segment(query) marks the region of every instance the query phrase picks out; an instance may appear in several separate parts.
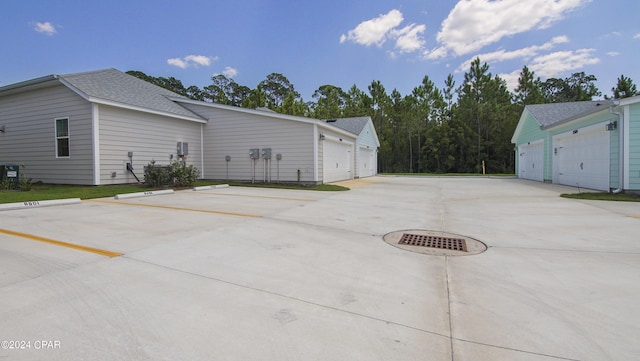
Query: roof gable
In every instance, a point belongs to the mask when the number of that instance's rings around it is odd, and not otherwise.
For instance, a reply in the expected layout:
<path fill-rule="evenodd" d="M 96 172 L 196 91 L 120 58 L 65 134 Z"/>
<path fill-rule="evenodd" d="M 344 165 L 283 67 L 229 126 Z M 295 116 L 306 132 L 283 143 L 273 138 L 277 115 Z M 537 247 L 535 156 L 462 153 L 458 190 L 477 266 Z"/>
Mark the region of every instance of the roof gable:
<path fill-rule="evenodd" d="M 105 69 L 90 72 L 60 75 L 58 77 L 62 83 L 75 91 L 89 101 L 99 103 L 114 103 L 111 105 L 137 108 L 143 111 L 150 111 L 156 113 L 162 113 L 198 121 L 204 121 L 202 118 L 173 101 L 169 97 L 181 98 L 182 96 L 168 90 L 114 69 Z"/>
<path fill-rule="evenodd" d="M 367 124 L 370 118 L 371 117 L 353 117 L 349 118 L 343 118 L 327 120 L 325 121 L 329 124 L 339 128 L 347 131 L 353 134 L 358 135 L 362 132 L 364 128 Z"/>
<path fill-rule="evenodd" d="M 599 101 L 587 101 L 560 103 L 553 103 L 529 105 L 525 106 L 525 111 L 528 111 L 544 130 L 581 117 L 604 110 L 610 106 L 614 105 L 614 102 L 610 100 L 601 100 Z"/>

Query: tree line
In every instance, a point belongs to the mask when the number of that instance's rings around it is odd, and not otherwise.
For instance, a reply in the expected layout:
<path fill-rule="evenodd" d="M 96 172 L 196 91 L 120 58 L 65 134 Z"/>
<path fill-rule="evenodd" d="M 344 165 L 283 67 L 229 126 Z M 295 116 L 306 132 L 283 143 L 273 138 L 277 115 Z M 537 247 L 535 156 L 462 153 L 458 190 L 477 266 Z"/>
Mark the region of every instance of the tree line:
<path fill-rule="evenodd" d="M 566 78 L 550 78 L 543 81 L 524 65 L 514 92 L 509 91 L 505 80 L 489 72 L 489 66 L 477 57 L 464 75 L 462 84 L 456 85 L 453 75 L 449 74 L 441 89 L 427 76 L 408 94 L 404 95 L 394 89 L 389 93 L 380 81 L 373 80 L 365 92 L 354 85 L 347 90 L 328 84 L 320 86 L 312 95 L 313 101 L 304 101 L 291 82 L 283 74 L 271 73 L 253 89 L 240 84 L 222 74 L 211 77 L 211 84 L 201 88 L 194 86 L 185 87 L 179 79 L 149 76 L 139 71 L 131 71 L 127 73 L 175 92 L 191 99 L 247 108 L 267 108 L 280 113 L 322 119 L 362 116 L 371 116 L 381 143 L 378 162 L 378 172 L 409 173 L 480 173 L 484 161 L 486 173 L 514 173 L 515 161 L 511 138 L 524 107 L 529 104 L 582 101 L 603 95 L 595 85 L 596 77 L 579 71 Z M 612 98 L 616 99 L 639 95 L 636 86 L 631 79 L 621 75 L 612 91 Z"/>

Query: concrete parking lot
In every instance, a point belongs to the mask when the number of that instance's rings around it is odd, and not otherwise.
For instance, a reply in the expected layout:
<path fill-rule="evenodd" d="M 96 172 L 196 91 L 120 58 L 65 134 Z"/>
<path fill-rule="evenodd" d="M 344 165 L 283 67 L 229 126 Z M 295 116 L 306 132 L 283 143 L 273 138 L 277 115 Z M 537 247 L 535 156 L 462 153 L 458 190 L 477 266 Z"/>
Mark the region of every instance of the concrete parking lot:
<path fill-rule="evenodd" d="M 0 360 L 536 360 L 633 360 L 640 354 L 640 208 L 639 204 L 569 200 L 557 196 L 576 189 L 513 179 L 465 178 L 376 177 L 348 182 L 349 192 L 322 192 L 234 187 L 119 200 L 112 199 L 83 200 L 80 204 L 4 211 L 0 214 Z M 418 229 L 447 232 L 475 238 L 489 247 L 483 254 L 457 256 L 431 256 L 401 249 L 382 241 L 389 232 Z"/>

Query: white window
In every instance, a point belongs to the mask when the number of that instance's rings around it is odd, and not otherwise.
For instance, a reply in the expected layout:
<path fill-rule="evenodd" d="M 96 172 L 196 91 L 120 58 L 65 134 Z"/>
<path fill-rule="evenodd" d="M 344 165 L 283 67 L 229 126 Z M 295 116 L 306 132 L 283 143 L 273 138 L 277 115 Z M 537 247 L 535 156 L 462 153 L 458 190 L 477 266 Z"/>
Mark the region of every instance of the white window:
<path fill-rule="evenodd" d="M 56 158 L 65 158 L 70 156 L 69 137 L 69 118 L 59 118 L 55 120 L 56 149 Z"/>

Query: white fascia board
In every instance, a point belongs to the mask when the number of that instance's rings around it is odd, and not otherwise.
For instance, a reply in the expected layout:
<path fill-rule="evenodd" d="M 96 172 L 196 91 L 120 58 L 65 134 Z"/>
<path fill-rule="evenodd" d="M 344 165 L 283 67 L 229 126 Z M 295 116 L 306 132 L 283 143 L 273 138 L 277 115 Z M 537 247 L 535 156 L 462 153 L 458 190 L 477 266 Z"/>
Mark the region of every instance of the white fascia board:
<path fill-rule="evenodd" d="M 206 120 L 198 118 L 185 116 L 167 112 L 160 111 L 142 107 L 134 106 L 117 102 L 101 99 L 92 97 L 88 97 L 88 101 L 94 103 L 116 107 L 124 109 L 138 111 L 158 115 L 199 123 L 206 124 L 207 122 Z"/>
<path fill-rule="evenodd" d="M 579 114 L 573 117 L 571 117 L 551 125 L 545 127 L 541 127 L 541 130 L 545 131 L 564 126 L 579 122 L 586 118 L 590 116 L 594 116 L 600 113 L 609 112 L 610 108 L 608 107 L 603 108 L 596 111 Z"/>
<path fill-rule="evenodd" d="M 318 126 L 322 128 L 330 131 L 350 138 L 354 140 L 354 142 L 356 141 L 358 136 L 357 135 L 334 126 L 330 125 L 323 121 L 318 120 Z"/>
<path fill-rule="evenodd" d="M 316 125 L 342 135 L 355 139 L 357 136 L 334 126 L 330 125 L 323 121 L 316 119 L 297 116 L 288 115 L 275 112 L 270 112 L 240 107 L 200 101 L 175 97 L 166 97 L 174 102 L 196 105 L 231 111 L 260 116 L 292 121 Z"/>
<path fill-rule="evenodd" d="M 522 113 L 512 136 L 511 141 L 512 144 L 516 144 L 517 140 L 517 138 L 522 128 L 525 118 L 525 113 L 531 113 L 525 108 Z M 534 118 L 532 114 L 532 118 L 537 121 L 539 125 L 540 124 L 535 117 Z"/>
<path fill-rule="evenodd" d="M 196 105 L 218 109 L 231 111 L 255 115 L 299 122 L 311 124 L 316 124 L 319 120 L 302 117 L 283 114 L 275 112 L 270 112 L 240 107 L 207 102 L 176 97 L 166 97 L 175 102 Z"/>
<path fill-rule="evenodd" d="M 99 131 L 100 133 L 99 118 L 99 105 L 92 102 L 92 136 L 93 158 L 93 179 L 94 185 L 100 185 L 101 180 L 100 143 L 100 138 Z"/>
<path fill-rule="evenodd" d="M 61 83 L 89 102 L 99 104 L 111 106 L 119 108 L 137 111 L 164 116 L 206 124 L 207 122 L 206 120 L 194 117 L 189 117 L 147 108 L 135 106 L 118 102 L 88 96 L 87 94 L 81 91 L 68 82 L 62 78 L 57 78 Z"/>
<path fill-rule="evenodd" d="M 623 106 L 632 104 L 640 102 L 640 95 L 636 96 L 622 99 L 619 100 L 619 105 Z"/>

